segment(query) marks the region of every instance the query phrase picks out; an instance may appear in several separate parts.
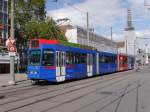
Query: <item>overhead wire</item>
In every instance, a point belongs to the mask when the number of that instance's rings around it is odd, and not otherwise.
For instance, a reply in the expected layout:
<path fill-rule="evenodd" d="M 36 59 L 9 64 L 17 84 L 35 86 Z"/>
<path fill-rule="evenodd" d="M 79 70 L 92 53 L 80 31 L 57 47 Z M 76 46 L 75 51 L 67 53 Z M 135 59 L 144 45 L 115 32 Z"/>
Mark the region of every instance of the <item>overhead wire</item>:
<path fill-rule="evenodd" d="M 82 14 L 86 14 L 88 11 L 82 9 L 70 3 L 65 0 L 62 0 L 66 5 L 75 10 L 82 13 Z M 96 18 L 93 18 L 98 14 L 91 14 L 90 12 L 89 17 L 93 19 L 95 19 L 93 20 L 98 22 L 101 21 Z M 55 1 L 57 2 L 59 0 Z"/>
<path fill-rule="evenodd" d="M 82 13 L 83 15 L 84 13 L 86 18 L 86 14 L 88 11 L 82 9 L 72 4 L 65 0 L 62 0 L 66 5 L 75 10 Z M 98 24 L 100 21 L 99 19 L 95 17 L 97 14 L 94 14 L 90 13 L 89 16 L 91 18 L 90 24 L 92 23 L 91 22 L 94 22 L 95 24 L 95 20 Z M 94 25 L 92 25 L 89 26 L 93 26 L 94 29 Z M 57 0 L 57 1 L 58 1 L 59 0 Z M 94 20 L 93 21 L 93 19 L 94 19 Z"/>

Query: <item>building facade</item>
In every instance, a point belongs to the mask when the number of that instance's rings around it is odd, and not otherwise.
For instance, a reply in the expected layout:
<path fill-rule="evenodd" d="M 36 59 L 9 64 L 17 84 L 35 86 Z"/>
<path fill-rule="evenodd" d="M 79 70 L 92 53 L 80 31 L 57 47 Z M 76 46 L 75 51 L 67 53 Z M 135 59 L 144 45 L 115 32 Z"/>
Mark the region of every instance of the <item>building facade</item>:
<path fill-rule="evenodd" d="M 8 0 L 0 0 L 0 38 L 4 39 L 8 38 Z"/>
<path fill-rule="evenodd" d="M 78 26 L 74 27 L 70 27 L 69 25 L 69 29 L 66 29 L 66 32 L 65 30 L 67 39 L 70 42 L 84 45 L 88 45 L 93 47 L 97 49 L 98 51 L 107 52 L 113 53 L 117 53 L 117 44 L 114 42 L 102 36 L 95 34 L 94 32 L 90 32 L 89 35 L 89 40 L 88 42 L 87 35 L 87 30 L 82 28 Z"/>
<path fill-rule="evenodd" d="M 123 41 L 124 45 L 118 48 L 119 53 L 123 53 L 129 55 L 136 56 L 137 54 L 136 37 L 135 30 L 135 29 L 132 24 L 132 14 L 130 9 L 129 8 L 127 15 L 127 27 L 125 28 L 124 35 L 124 43 Z"/>
<path fill-rule="evenodd" d="M 5 45 L 5 42 L 8 37 L 8 0 L 0 0 L 0 73 L 9 73 L 10 71 L 10 57 L 7 52 L 7 49 Z"/>

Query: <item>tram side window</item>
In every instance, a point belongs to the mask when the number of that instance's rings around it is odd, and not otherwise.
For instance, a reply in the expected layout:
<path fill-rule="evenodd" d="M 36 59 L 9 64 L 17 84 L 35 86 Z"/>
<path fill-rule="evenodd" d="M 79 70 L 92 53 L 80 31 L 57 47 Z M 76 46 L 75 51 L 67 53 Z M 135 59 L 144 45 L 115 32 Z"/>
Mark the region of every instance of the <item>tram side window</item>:
<path fill-rule="evenodd" d="M 93 63 L 96 63 L 96 55 L 93 55 Z"/>
<path fill-rule="evenodd" d="M 127 57 L 124 57 L 123 62 L 123 64 L 127 64 Z"/>
<path fill-rule="evenodd" d="M 66 56 L 66 64 L 68 65 L 70 63 L 69 60 L 70 62 L 69 57 L 69 53 L 67 51 Z"/>
<path fill-rule="evenodd" d="M 106 58 L 106 63 L 111 63 L 112 62 L 112 58 L 109 56 L 104 57 Z"/>
<path fill-rule="evenodd" d="M 101 63 L 105 63 L 105 56 L 99 56 L 99 62 Z"/>
<path fill-rule="evenodd" d="M 79 64 L 80 62 L 80 54 L 79 53 L 75 53 L 75 64 Z"/>
<path fill-rule="evenodd" d="M 59 54 L 60 53 L 56 52 L 56 65 L 59 66 L 60 66 L 59 61 Z"/>
<path fill-rule="evenodd" d="M 66 64 L 68 65 L 69 64 L 73 64 L 74 62 L 74 56 L 73 52 L 67 52 L 66 55 Z"/>
<path fill-rule="evenodd" d="M 117 56 L 115 56 L 114 59 L 114 63 L 118 64 L 117 63 Z"/>
<path fill-rule="evenodd" d="M 119 58 L 119 64 L 122 65 L 123 63 L 123 57 L 121 55 Z"/>
<path fill-rule="evenodd" d="M 123 64 L 123 60 L 120 60 L 119 63 L 121 66 Z"/>
<path fill-rule="evenodd" d="M 86 54 L 81 54 L 81 63 L 86 64 L 87 56 Z"/>
<path fill-rule="evenodd" d="M 117 57 L 116 56 L 112 56 L 111 59 L 112 59 L 111 62 L 113 63 L 117 63 Z"/>
<path fill-rule="evenodd" d="M 66 64 L 77 64 L 84 63 L 85 64 L 87 59 L 87 55 L 85 54 L 77 53 L 71 52 L 67 52 L 66 55 Z"/>
<path fill-rule="evenodd" d="M 107 56 L 100 56 L 99 61 L 100 59 L 100 63 L 108 63 L 109 61 L 109 57 Z"/>
<path fill-rule="evenodd" d="M 112 63 L 113 60 L 111 56 L 100 56 L 99 59 L 100 63 Z"/>
<path fill-rule="evenodd" d="M 112 63 L 116 62 L 114 60 L 114 56 L 109 57 L 111 58 L 111 63 Z"/>
<path fill-rule="evenodd" d="M 90 65 L 93 64 L 94 55 L 91 54 L 90 57 L 90 63 L 89 61 Z"/>
<path fill-rule="evenodd" d="M 72 52 L 70 52 L 70 64 L 74 64 L 75 58 L 74 53 Z"/>
<path fill-rule="evenodd" d="M 43 50 L 43 56 L 42 61 L 42 65 L 47 66 L 53 66 L 54 64 L 54 51 L 50 49 L 47 49 Z"/>

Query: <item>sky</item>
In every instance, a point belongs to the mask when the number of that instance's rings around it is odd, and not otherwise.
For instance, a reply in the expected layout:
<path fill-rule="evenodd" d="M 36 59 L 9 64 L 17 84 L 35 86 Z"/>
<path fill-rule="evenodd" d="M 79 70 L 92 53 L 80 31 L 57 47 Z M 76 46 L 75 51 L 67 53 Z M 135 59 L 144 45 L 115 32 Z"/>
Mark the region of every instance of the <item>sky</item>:
<path fill-rule="evenodd" d="M 113 29 L 113 39 L 116 41 L 120 41 L 124 39 L 124 29 L 127 25 L 127 10 L 129 7 L 132 11 L 133 25 L 135 28 L 136 36 L 140 38 L 143 37 L 149 38 L 150 36 L 150 10 L 148 10 L 150 4 L 150 0 L 145 0 L 145 4 L 148 6 L 144 6 L 144 0 L 58 0 L 57 2 L 53 2 L 56 0 L 47 0 L 46 5 L 47 16 L 51 16 L 55 19 L 69 18 L 70 19 L 70 23 L 74 25 L 78 25 L 83 27 L 86 28 L 86 12 L 90 13 L 89 14 L 89 20 L 90 28 L 94 28 L 95 33 L 107 37 L 105 38 L 110 38 L 110 27 L 114 28 Z M 146 39 L 146 40 L 142 40 L 142 44 L 143 42 L 149 42 L 150 44 L 150 39 Z"/>

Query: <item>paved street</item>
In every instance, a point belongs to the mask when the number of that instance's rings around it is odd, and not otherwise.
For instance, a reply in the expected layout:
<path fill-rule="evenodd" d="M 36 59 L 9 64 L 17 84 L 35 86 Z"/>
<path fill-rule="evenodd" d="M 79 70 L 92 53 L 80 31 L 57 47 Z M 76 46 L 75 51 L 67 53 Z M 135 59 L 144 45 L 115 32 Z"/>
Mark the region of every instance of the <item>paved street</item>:
<path fill-rule="evenodd" d="M 9 82 L 11 78 L 10 74 L 0 74 L 0 87 L 3 86 L 8 85 L 8 81 Z M 18 82 L 19 81 L 23 81 L 27 79 L 26 74 L 20 73 L 16 73 L 18 74 L 15 74 L 16 81 Z"/>
<path fill-rule="evenodd" d="M 122 72 L 104 76 L 91 78 L 83 80 L 76 81 L 54 85 L 35 85 L 33 86 L 27 81 L 18 85 L 10 87 L 0 87 L 0 94 L 4 96 L 0 101 L 0 112 L 149 112 L 150 108 L 150 72 L 150 68 L 148 67 L 138 72 L 132 71 Z"/>
<path fill-rule="evenodd" d="M 150 0 L 69 0 L 0 0 L 0 112 L 150 112 L 150 30 L 150 18 L 149 14 L 150 8 Z M 18 72 L 14 75 L 9 75 L 15 72 Z M 25 71 L 27 73 L 17 73 Z"/>

